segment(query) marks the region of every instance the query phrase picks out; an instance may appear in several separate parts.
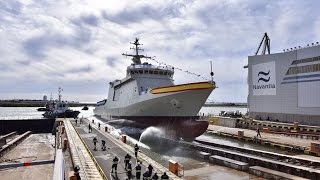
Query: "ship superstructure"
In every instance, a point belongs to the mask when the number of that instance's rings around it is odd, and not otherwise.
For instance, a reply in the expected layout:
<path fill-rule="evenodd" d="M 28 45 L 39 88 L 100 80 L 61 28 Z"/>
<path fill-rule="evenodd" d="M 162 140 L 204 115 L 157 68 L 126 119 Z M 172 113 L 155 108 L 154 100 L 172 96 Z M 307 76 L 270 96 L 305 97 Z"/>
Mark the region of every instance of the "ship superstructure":
<path fill-rule="evenodd" d="M 61 92 L 62 92 L 62 88 L 59 87 L 58 91 L 58 95 L 59 97 L 58 101 L 54 103 L 54 108 L 51 108 L 51 110 L 44 113 L 43 116 L 47 118 L 77 118 L 77 117 L 80 112 L 78 111 L 74 111 L 70 109 L 67 103 L 68 102 L 62 101 L 62 97 Z"/>
<path fill-rule="evenodd" d="M 124 54 L 122 55 L 132 57 L 133 63 L 127 67 L 126 75 L 125 79 L 112 81 L 110 84 L 107 100 L 99 101 L 94 111 L 95 114 L 106 120 L 121 119 L 132 121 L 135 126 L 142 127 L 155 126 L 160 125 L 168 127 L 181 127 L 181 131 L 173 132 L 179 137 L 195 137 L 201 135 L 207 128 L 209 122 L 203 121 L 197 121 L 198 117 L 197 114 L 215 87 L 215 83 L 213 81 L 174 85 L 173 80 L 174 68 L 170 66 L 156 66 L 146 62 L 142 63 L 141 59 L 150 57 L 139 54 L 140 46 L 139 39 L 136 38 L 132 44 L 134 45 L 135 54 Z"/>

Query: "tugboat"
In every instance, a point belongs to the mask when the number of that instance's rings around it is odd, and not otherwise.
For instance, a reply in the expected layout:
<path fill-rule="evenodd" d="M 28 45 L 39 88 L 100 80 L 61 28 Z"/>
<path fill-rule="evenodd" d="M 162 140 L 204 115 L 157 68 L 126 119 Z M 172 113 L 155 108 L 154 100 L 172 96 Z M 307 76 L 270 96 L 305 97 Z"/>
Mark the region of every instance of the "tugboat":
<path fill-rule="evenodd" d="M 43 115 L 46 118 L 77 118 L 80 112 L 78 111 L 74 111 L 70 109 L 69 108 L 66 102 L 62 101 L 61 99 L 62 95 L 61 94 L 62 89 L 63 88 L 59 87 L 58 92 L 59 98 L 57 102 L 55 104 L 54 108 L 50 111 L 45 112 Z"/>
<path fill-rule="evenodd" d="M 204 133 L 208 126 L 208 121 L 200 120 L 197 115 L 211 93 L 216 87 L 214 81 L 197 82 L 185 84 L 174 85 L 173 81 L 174 68 L 170 66 L 156 66 L 145 62 L 141 62 L 141 58 L 151 59 L 151 57 L 139 54 L 140 46 L 139 40 L 137 37 L 133 43 L 135 54 L 121 54 L 132 57 L 132 64 L 127 67 L 126 72 L 126 78 L 110 82 L 108 96 L 107 100 L 103 100 L 98 102 L 94 111 L 95 115 L 110 122 L 114 122 L 118 121 L 126 126 L 132 126 L 144 129 L 150 126 L 156 126 L 166 130 L 166 135 L 172 138 L 194 138 Z M 213 76 L 213 71 L 210 75 Z"/>

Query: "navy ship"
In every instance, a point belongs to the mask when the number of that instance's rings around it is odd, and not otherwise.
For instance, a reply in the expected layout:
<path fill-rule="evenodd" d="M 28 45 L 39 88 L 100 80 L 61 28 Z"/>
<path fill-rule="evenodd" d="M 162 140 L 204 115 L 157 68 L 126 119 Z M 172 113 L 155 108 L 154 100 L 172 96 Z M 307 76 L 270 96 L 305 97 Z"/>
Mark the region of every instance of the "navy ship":
<path fill-rule="evenodd" d="M 167 133 L 170 137 L 185 138 L 194 138 L 204 133 L 208 126 L 208 121 L 200 120 L 197 115 L 211 93 L 215 88 L 215 82 L 211 81 L 174 85 L 173 81 L 174 69 L 172 66 L 156 66 L 146 62 L 141 63 L 141 59 L 151 59 L 151 57 L 139 54 L 140 46 L 139 40 L 137 37 L 133 43 L 135 54 L 123 54 L 121 55 L 132 57 L 132 64 L 127 67 L 126 72 L 126 78 L 119 80 L 115 80 L 109 83 L 109 87 L 108 98 L 98 102 L 94 111 L 95 115 L 110 122 L 114 122 L 117 120 L 125 125 L 130 125 L 141 128 L 146 128 L 150 126 L 159 126 L 165 129 Z"/>
<path fill-rule="evenodd" d="M 59 86 L 58 93 L 59 98 L 57 102 L 55 102 L 54 107 L 54 108 L 49 111 L 46 112 L 42 115 L 46 118 L 77 118 L 80 112 L 69 109 L 67 102 L 61 100 L 62 97 L 61 92 L 62 90 Z"/>

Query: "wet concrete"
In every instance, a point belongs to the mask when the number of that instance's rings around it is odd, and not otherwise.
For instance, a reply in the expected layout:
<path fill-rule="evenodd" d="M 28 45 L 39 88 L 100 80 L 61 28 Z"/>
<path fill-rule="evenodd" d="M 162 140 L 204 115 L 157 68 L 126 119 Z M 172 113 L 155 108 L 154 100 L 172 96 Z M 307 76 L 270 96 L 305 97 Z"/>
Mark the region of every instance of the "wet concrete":
<path fill-rule="evenodd" d="M 264 179 L 253 175 L 248 174 L 248 173 L 235 170 L 226 167 L 214 165 L 205 160 L 201 159 L 198 155 L 200 152 L 181 146 L 177 144 L 168 144 L 158 141 L 161 140 L 157 138 L 153 139 L 149 137 L 150 138 L 140 138 L 141 142 L 138 143 L 145 144 L 140 147 L 141 151 L 148 156 L 162 165 L 168 168 L 168 162 L 170 159 L 175 161 L 182 165 L 183 165 L 184 173 L 183 179 L 219 179 L 230 179 L 234 180 L 251 179 Z M 157 130 L 153 130 L 149 132 L 149 136 L 157 136 Z M 134 145 L 134 143 L 138 141 L 130 137 L 128 141 L 132 141 Z M 143 139 L 147 139 L 154 142 L 150 144 L 150 143 L 143 141 Z M 104 123 L 105 122 L 99 121 L 103 126 Z M 117 132 L 112 134 L 119 134 Z M 98 121 L 94 118 L 95 122 Z M 162 134 L 159 131 L 158 134 Z"/>

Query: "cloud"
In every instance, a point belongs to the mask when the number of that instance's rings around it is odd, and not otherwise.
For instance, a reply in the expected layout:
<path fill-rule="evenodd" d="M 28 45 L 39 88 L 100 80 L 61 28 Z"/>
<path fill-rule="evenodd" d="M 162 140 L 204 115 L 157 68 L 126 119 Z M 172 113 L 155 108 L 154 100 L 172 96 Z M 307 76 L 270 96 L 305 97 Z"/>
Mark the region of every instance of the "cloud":
<path fill-rule="evenodd" d="M 125 78 L 126 72 L 126 67 L 132 63 L 130 58 L 125 58 L 122 53 L 131 53 L 131 43 L 135 37 L 140 37 L 143 44 L 144 54 L 151 56 L 156 56 L 156 60 L 183 69 L 183 71 L 176 69 L 174 78 L 176 84 L 210 79 L 209 61 L 213 61 L 214 78 L 219 87 L 212 94 L 209 98 L 216 101 L 246 101 L 247 95 L 247 70 L 243 69 L 247 62 L 247 56 L 254 54 L 264 33 L 268 32 L 271 39 L 271 52 L 279 52 L 287 48 L 319 41 L 319 28 L 320 21 L 318 9 L 320 2 L 316 1 L 262 1 L 246 0 L 241 2 L 232 0 L 220 1 L 203 0 L 199 1 L 138 1 L 134 2 L 125 0 L 95 1 L 64 0 L 48 1 L 13 1 L 5 0 L 0 2 L 0 58 L 0 82 L 3 88 L 0 89 L 0 98 L 7 98 L 21 96 L 35 98 L 38 93 L 40 99 L 44 93 L 55 91 L 58 86 L 65 86 L 67 96 L 86 101 L 97 101 L 106 97 L 109 81 Z M 201 75 L 201 77 L 183 72 L 187 71 Z M 155 64 L 152 60 L 143 60 Z"/>

